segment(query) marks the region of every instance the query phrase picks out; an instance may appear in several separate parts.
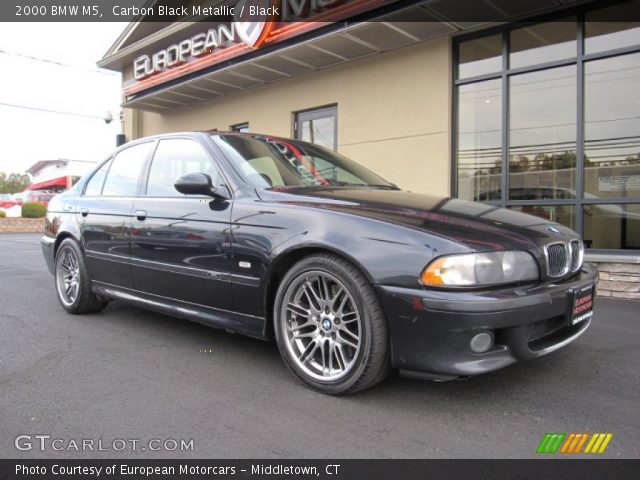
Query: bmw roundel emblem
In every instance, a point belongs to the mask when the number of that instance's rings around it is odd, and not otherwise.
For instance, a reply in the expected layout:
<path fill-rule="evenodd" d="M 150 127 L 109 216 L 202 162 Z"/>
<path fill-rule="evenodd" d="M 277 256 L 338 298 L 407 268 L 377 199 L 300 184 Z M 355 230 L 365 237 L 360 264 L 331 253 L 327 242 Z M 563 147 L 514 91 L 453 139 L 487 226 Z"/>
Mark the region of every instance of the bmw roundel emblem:
<path fill-rule="evenodd" d="M 546 229 L 551 232 L 558 234 L 560 234 L 561 233 L 559 229 L 555 227 L 551 226 L 546 226 Z"/>

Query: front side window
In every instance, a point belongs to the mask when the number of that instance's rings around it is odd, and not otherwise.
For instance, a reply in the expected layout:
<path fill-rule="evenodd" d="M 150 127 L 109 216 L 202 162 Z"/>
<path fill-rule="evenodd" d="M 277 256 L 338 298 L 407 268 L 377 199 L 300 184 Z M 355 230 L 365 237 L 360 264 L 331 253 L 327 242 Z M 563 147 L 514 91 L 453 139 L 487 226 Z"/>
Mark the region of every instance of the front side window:
<path fill-rule="evenodd" d="M 127 148 L 119 152 L 112 161 L 102 191 L 102 196 L 134 196 L 137 194 L 138 184 L 142 168 L 154 144 L 153 142 L 144 142 Z"/>
<path fill-rule="evenodd" d="M 356 163 L 327 149 L 308 143 L 261 136 L 249 137 L 234 135 L 213 135 L 212 139 L 232 162 L 236 170 L 255 186 L 263 188 L 273 188 L 295 186 L 377 186 L 395 188 L 390 183 Z"/>
<path fill-rule="evenodd" d="M 157 148 L 150 168 L 146 191 L 147 196 L 169 196 L 178 197 L 183 195 L 175 189 L 174 185 L 177 179 L 184 175 L 191 173 L 204 173 L 210 176 L 214 186 L 218 184 L 219 180 L 218 170 L 206 151 L 195 140 L 175 138 L 177 139 L 165 139 L 160 141 Z"/>

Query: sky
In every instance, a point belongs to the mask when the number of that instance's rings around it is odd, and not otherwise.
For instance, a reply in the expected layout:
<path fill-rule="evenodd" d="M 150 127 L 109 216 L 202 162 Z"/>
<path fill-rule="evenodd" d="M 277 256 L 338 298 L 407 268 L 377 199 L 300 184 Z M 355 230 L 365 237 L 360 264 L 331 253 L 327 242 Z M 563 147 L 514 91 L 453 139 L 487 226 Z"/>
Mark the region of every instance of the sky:
<path fill-rule="evenodd" d="M 38 160 L 62 158 L 99 161 L 115 149 L 116 135 L 122 130 L 119 120 L 121 81 L 119 73 L 97 68 L 96 63 L 102 57 L 126 26 L 126 23 L 103 22 L 58 23 L 0 23 L 0 173 L 22 173 Z M 114 119 L 109 125 L 102 119 L 111 111 Z M 58 113 L 33 109 L 53 110 Z"/>

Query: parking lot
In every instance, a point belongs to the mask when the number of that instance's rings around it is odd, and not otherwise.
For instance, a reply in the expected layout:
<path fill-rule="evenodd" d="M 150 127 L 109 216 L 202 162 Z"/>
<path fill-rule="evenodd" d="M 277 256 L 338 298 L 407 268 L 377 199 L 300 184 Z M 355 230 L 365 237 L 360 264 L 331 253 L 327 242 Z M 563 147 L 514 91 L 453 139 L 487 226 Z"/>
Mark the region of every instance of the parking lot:
<path fill-rule="evenodd" d="M 535 449 L 546 432 L 612 432 L 614 437 L 603 457 L 632 458 L 640 457 L 640 392 L 639 303 L 598 299 L 594 323 L 588 332 L 568 348 L 540 360 L 514 366 L 495 373 L 464 381 L 433 383 L 393 376 L 373 389 L 350 397 L 334 398 L 312 392 L 296 382 L 281 361 L 275 345 L 112 302 L 103 313 L 76 317 L 65 313 L 56 300 L 52 276 L 47 272 L 36 234 L 7 234 L 0 236 L 0 326 L 0 456 L 6 458 L 48 457 L 89 458 L 135 457 L 254 458 L 507 458 L 536 457 Z M 110 444 L 112 439 L 193 439 L 193 451 L 133 451 L 17 450 L 13 444 L 16 436 L 42 434 L 65 440 L 103 439 Z"/>

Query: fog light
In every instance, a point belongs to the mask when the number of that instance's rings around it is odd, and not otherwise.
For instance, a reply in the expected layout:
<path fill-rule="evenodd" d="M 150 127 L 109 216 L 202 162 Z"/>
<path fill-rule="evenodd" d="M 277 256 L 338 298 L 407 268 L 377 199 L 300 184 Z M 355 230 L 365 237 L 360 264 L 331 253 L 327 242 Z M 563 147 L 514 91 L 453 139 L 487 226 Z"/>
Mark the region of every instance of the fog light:
<path fill-rule="evenodd" d="M 493 336 L 488 333 L 484 332 L 476 335 L 471 339 L 470 344 L 470 349 L 475 353 L 483 353 L 487 351 L 492 347 L 493 343 Z"/>

